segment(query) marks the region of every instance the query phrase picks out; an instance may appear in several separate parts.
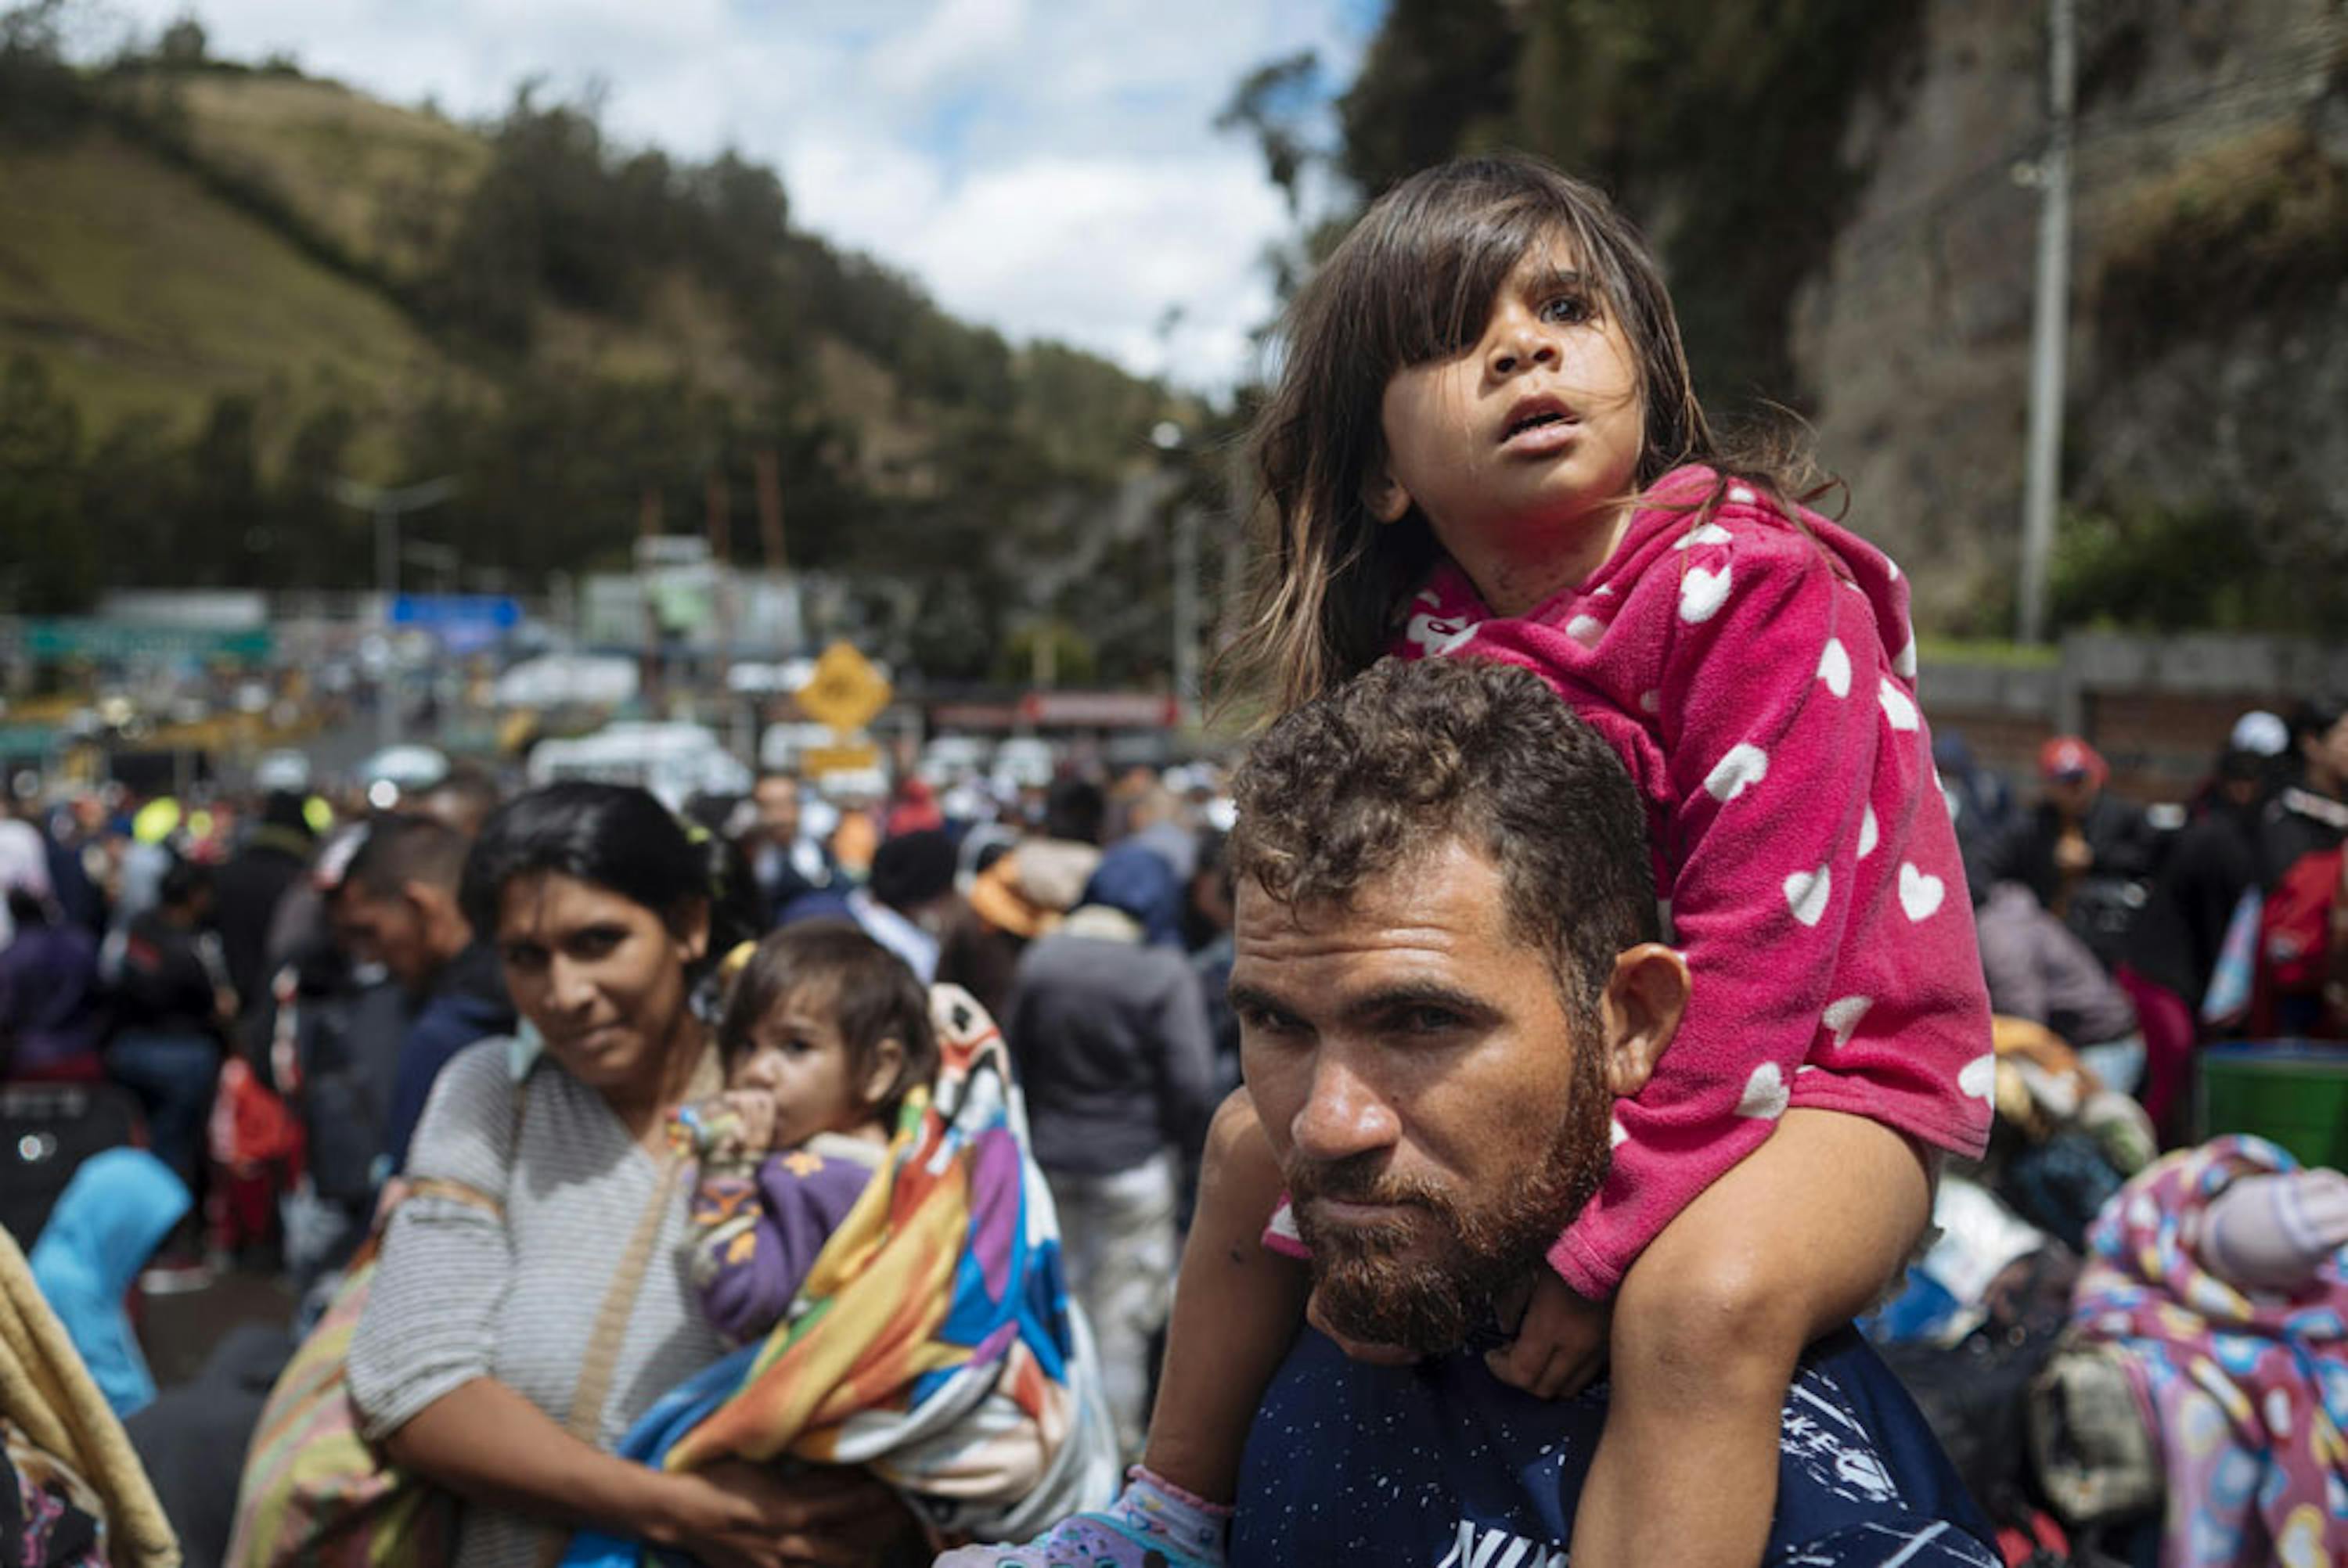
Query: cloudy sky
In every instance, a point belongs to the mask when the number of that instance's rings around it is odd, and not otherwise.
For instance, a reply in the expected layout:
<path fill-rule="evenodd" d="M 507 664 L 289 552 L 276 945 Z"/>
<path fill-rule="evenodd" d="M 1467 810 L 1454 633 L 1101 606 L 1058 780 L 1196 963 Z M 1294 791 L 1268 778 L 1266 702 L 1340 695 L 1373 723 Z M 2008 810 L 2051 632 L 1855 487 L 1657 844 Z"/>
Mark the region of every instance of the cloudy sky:
<path fill-rule="evenodd" d="M 429 98 L 459 118 L 496 114 L 523 78 L 541 74 L 558 93 L 603 84 L 607 126 L 620 138 L 696 159 L 730 145 L 780 169 L 798 224 L 908 270 L 947 308 L 1020 338 L 1052 335 L 1196 387 L 1226 386 L 1247 368 L 1248 333 L 1271 308 L 1260 255 L 1289 221 L 1251 142 L 1210 127 L 1238 78 L 1262 60 L 1313 47 L 1331 84 L 1349 80 L 1383 3 L 1379 0 L 195 0 L 215 53 L 247 60 L 284 49 L 304 67 L 404 104 Z M 151 33 L 191 7 L 183 0 L 110 0 L 109 24 Z"/>

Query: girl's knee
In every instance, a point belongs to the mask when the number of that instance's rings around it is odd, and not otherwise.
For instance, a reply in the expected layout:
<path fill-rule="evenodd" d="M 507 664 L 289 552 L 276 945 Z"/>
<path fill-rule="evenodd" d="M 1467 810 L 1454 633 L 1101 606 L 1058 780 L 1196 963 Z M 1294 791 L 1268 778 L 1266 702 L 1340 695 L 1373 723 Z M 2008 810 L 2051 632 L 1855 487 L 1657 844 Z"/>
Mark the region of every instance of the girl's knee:
<path fill-rule="evenodd" d="M 1617 1300 L 1614 1337 L 1618 1364 L 1624 1357 L 1694 1381 L 1782 1386 L 1807 1337 L 1811 1313 L 1791 1273 L 1748 1250 L 1653 1253 L 1632 1270 Z"/>

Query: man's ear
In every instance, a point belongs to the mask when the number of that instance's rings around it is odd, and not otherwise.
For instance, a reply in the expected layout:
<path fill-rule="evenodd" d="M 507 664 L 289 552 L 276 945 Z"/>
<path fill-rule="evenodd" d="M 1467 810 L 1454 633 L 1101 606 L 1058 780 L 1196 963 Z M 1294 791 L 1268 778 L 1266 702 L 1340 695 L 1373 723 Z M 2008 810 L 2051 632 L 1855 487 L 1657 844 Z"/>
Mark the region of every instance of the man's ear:
<path fill-rule="evenodd" d="M 1692 989 L 1687 963 L 1678 951 L 1662 943 L 1642 943 L 1619 953 L 1601 1001 L 1607 1085 L 1617 1098 L 1633 1096 L 1642 1089 L 1678 1029 Z"/>
<path fill-rule="evenodd" d="M 863 1087 L 863 1101 L 869 1106 L 879 1106 L 887 1102 L 898 1086 L 906 1058 L 905 1049 L 900 1040 L 891 1036 L 881 1040 L 874 1048 Z"/>
<path fill-rule="evenodd" d="M 448 918 L 462 919 L 454 890 L 422 879 L 409 879 L 400 885 L 398 897 L 427 930 L 437 933 Z"/>
<path fill-rule="evenodd" d="M 1397 522 L 1408 512 L 1413 503 L 1411 496 L 1394 477 L 1383 459 L 1378 467 L 1365 478 L 1361 489 L 1361 497 L 1365 507 L 1378 523 L 1387 525 Z"/>

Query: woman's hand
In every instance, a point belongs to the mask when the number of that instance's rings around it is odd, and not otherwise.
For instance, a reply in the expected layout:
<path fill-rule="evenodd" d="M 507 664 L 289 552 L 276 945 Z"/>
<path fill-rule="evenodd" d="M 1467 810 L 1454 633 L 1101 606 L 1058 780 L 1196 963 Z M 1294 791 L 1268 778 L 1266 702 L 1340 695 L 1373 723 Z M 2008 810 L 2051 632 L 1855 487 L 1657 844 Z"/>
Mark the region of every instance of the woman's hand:
<path fill-rule="evenodd" d="M 787 1475 L 747 1461 L 726 1460 L 697 1472 L 670 1476 L 676 1521 L 661 1543 L 680 1546 L 709 1568 L 843 1568 L 886 1560 L 891 1550 L 921 1541 L 919 1523 L 890 1489 L 860 1469 L 819 1469 Z"/>

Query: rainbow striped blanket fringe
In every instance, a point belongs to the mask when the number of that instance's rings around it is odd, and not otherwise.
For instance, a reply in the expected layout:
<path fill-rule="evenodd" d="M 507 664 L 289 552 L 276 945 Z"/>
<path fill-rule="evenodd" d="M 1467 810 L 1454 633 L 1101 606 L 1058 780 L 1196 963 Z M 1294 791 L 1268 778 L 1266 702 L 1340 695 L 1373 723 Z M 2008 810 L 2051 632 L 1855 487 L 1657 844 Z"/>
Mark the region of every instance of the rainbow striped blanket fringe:
<path fill-rule="evenodd" d="M 744 1346 L 663 1398 L 631 1429 L 620 1452 L 651 1465 L 685 1471 L 725 1458 L 862 1466 L 897 1489 L 941 1537 L 1022 1541 L 1068 1513 L 1106 1505 L 1118 1486 L 1117 1453 L 1089 1330 L 1065 1287 L 1056 1213 L 1031 1149 L 1025 1112 L 1001 1034 L 983 1008 L 962 989 L 940 984 L 930 994 L 942 1059 L 935 1086 L 909 1096 L 882 1167 L 818 1256 L 784 1320 L 762 1341 Z M 582 1532 L 562 1559 L 568 1568 L 610 1568 L 676 1560 L 639 1543 Z"/>

